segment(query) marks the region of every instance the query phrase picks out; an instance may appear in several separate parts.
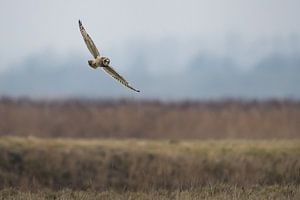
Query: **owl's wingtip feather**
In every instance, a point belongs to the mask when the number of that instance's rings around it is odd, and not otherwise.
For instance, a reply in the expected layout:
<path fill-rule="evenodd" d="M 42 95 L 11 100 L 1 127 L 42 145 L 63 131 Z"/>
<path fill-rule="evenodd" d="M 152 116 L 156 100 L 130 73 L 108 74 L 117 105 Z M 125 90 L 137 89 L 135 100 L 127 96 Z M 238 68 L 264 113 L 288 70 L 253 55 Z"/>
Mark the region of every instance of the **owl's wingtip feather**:
<path fill-rule="evenodd" d="M 138 90 L 130 86 L 130 88 L 136 92 L 140 92 L 140 90 Z"/>

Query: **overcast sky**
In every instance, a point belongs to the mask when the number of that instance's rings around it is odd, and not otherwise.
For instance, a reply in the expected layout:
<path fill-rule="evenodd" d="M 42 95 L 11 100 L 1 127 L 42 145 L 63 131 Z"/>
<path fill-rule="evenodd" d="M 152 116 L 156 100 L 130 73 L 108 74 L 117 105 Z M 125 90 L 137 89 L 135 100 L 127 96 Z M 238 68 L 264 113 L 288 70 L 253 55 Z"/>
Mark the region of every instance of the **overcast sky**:
<path fill-rule="evenodd" d="M 42 1 L 30 0 L 1 0 L 0 9 L 1 36 L 0 41 L 0 71 L 21 60 L 33 54 L 49 49 L 60 55 L 67 55 L 76 52 L 88 54 L 78 30 L 78 19 L 82 20 L 88 31 L 95 41 L 104 51 L 136 41 L 158 41 L 165 38 L 171 38 L 177 41 L 189 41 L 198 40 L 207 41 L 206 46 L 217 51 L 223 40 L 240 38 L 247 46 L 262 39 L 279 40 L 289 38 L 298 38 L 300 34 L 300 0 L 211 0 L 207 1 L 195 0 L 126 0 L 109 0 L 105 1 L 95 0 L 65 1 L 55 0 Z"/>

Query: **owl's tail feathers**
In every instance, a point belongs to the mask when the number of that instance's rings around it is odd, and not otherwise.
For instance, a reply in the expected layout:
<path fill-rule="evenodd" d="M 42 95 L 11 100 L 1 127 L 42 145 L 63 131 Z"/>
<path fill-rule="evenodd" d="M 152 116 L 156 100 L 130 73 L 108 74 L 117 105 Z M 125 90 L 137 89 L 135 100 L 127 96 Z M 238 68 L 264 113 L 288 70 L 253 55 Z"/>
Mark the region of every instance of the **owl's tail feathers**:
<path fill-rule="evenodd" d="M 97 68 L 97 67 L 96 63 L 92 60 L 88 60 L 88 62 L 89 66 L 95 69 Z"/>

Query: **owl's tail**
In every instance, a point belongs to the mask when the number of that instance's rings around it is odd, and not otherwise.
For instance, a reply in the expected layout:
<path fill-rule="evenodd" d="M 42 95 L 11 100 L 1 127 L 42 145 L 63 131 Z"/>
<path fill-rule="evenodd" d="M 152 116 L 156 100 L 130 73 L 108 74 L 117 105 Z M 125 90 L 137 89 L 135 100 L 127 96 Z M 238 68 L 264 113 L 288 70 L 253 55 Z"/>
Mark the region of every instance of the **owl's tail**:
<path fill-rule="evenodd" d="M 96 63 L 92 60 L 88 60 L 88 62 L 89 66 L 95 69 L 97 68 L 97 67 Z"/>

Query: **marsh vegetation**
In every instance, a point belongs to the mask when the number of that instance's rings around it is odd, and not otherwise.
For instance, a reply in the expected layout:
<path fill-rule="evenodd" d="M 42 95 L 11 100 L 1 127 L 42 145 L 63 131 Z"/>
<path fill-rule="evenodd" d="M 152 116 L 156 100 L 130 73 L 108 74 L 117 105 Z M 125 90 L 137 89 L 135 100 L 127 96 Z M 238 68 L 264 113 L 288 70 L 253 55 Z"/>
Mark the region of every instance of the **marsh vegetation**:
<path fill-rule="evenodd" d="M 150 101 L 80 101 L 76 100 L 62 101 L 38 101 L 2 98 L 0 102 L 0 179 L 0 199 L 300 199 L 300 103 L 293 101 L 266 101 L 260 102 L 250 101 L 190 102 L 169 103 Z"/>

